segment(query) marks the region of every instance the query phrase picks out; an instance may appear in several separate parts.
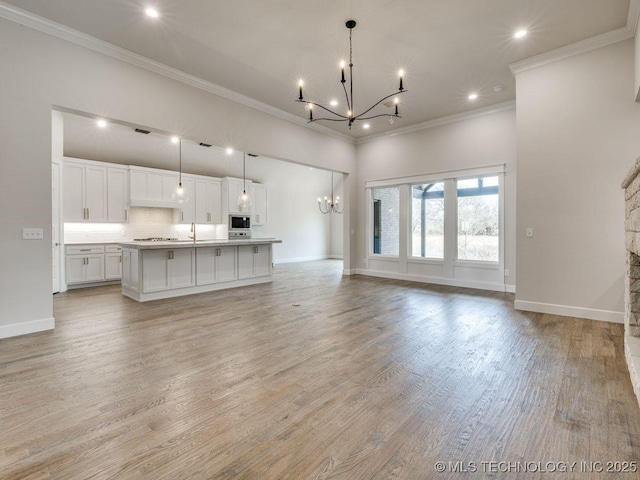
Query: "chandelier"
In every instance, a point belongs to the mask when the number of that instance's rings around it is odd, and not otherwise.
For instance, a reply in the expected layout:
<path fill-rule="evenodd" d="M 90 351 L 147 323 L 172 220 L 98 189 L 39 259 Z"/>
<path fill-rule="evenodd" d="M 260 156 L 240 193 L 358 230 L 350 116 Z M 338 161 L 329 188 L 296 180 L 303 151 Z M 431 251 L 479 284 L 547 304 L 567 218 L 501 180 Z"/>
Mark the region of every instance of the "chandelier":
<path fill-rule="evenodd" d="M 317 198 L 319 210 L 324 214 L 334 213 L 341 214 L 343 213 L 343 210 L 339 210 L 339 196 L 336 196 L 334 201 L 333 178 L 333 172 L 331 172 L 331 199 L 325 196 L 323 201 L 321 198 Z"/>
<path fill-rule="evenodd" d="M 377 102 L 365 110 L 358 114 L 355 113 L 353 90 L 353 71 L 352 48 L 352 31 L 356 24 L 356 20 L 348 20 L 345 25 L 349 30 L 349 42 L 350 46 L 349 53 L 349 89 L 347 90 L 345 74 L 345 68 L 346 64 L 343 60 L 340 65 L 341 71 L 341 81 L 346 99 L 347 109 L 346 115 L 341 114 L 317 102 L 304 99 L 303 94 L 303 80 L 299 80 L 299 98 L 295 101 L 305 103 L 309 113 L 309 123 L 322 120 L 340 122 L 348 122 L 349 129 L 356 120 L 368 120 L 380 117 L 390 117 L 389 121 L 393 124 L 393 118 L 401 118 L 398 111 L 399 100 L 398 95 L 406 92 L 403 86 L 403 78 L 404 74 L 403 70 L 399 70 L 399 87 L 398 91 L 382 98 Z M 376 106 L 395 96 L 394 100 L 383 104 L 386 106 L 395 106 L 394 113 L 377 114 L 367 116 Z M 313 118 L 313 110 L 316 107 L 325 111 L 334 116 L 328 117 Z M 332 102 L 331 106 L 336 107 L 338 102 Z"/>

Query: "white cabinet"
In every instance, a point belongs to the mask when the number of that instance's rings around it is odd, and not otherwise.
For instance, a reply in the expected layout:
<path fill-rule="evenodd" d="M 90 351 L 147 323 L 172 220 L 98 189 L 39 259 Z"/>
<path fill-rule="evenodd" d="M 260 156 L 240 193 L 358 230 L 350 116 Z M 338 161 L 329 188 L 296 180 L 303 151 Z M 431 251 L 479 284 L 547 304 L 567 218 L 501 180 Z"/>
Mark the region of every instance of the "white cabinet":
<path fill-rule="evenodd" d="M 238 199 L 244 190 L 248 193 L 253 201 L 253 186 L 252 181 L 229 177 L 224 177 L 221 182 L 222 192 L 222 203 L 223 219 L 230 213 L 238 213 L 251 214 L 251 208 L 241 210 L 238 205 Z"/>
<path fill-rule="evenodd" d="M 181 248 L 177 249 L 155 249 L 142 251 L 143 293 L 157 292 L 166 290 L 190 287 L 195 285 L 195 253 L 193 248 Z"/>
<path fill-rule="evenodd" d="M 221 184 L 219 180 L 203 178 L 195 178 L 195 223 L 202 224 L 218 224 L 222 223 L 221 208 Z"/>
<path fill-rule="evenodd" d="M 86 246 L 70 246 L 66 247 L 66 279 L 67 285 L 72 285 L 82 283 L 86 283 L 101 282 L 105 280 L 104 261 L 104 246 L 100 245 L 88 245 Z"/>
<path fill-rule="evenodd" d="M 181 203 L 177 203 L 174 222 L 188 224 L 195 222 L 195 205 L 196 201 L 195 192 L 195 180 L 184 175 L 182 175 L 182 183 L 185 193 L 186 200 Z M 172 192 L 172 194 L 178 184 L 176 183 Z"/>
<path fill-rule="evenodd" d="M 196 254 L 196 281 L 197 285 L 206 285 L 216 283 L 234 281 L 238 279 L 237 270 L 237 247 L 233 246 L 224 246 L 222 247 L 214 247 L 198 248 Z"/>
<path fill-rule="evenodd" d="M 124 167 L 107 167 L 107 216 L 108 222 L 123 223 L 128 221 L 128 168 Z"/>
<path fill-rule="evenodd" d="M 253 225 L 262 225 L 268 223 L 268 189 L 265 185 L 259 184 L 253 184 Z"/>
<path fill-rule="evenodd" d="M 63 213 L 65 222 L 107 222 L 107 168 L 90 161 L 76 161 L 65 157 L 63 172 Z"/>
<path fill-rule="evenodd" d="M 271 245 L 246 245 L 238 246 L 238 279 L 244 279 L 271 275 L 271 267 L 272 263 L 271 256 Z"/>
<path fill-rule="evenodd" d="M 127 288 L 137 292 L 139 289 L 139 250 L 124 248 L 122 251 L 122 278 L 121 283 L 123 288 Z"/>
<path fill-rule="evenodd" d="M 122 278 L 122 249 L 120 246 L 108 245 L 105 248 L 104 262 L 105 268 L 105 280 L 118 280 Z"/>
<path fill-rule="evenodd" d="M 178 208 L 179 204 L 171 198 L 179 182 L 178 173 L 169 171 L 140 167 L 129 166 L 129 172 L 130 176 L 129 181 L 129 201 L 131 206 L 144 207 Z"/>

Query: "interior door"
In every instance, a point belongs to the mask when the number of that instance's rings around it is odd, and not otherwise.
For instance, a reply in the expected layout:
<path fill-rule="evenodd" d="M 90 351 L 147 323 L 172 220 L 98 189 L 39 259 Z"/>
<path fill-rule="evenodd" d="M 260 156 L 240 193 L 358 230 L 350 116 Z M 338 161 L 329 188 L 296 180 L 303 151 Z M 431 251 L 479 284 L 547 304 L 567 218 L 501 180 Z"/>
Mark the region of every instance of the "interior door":
<path fill-rule="evenodd" d="M 60 234 L 59 228 L 60 222 L 59 179 L 59 174 L 60 168 L 58 164 L 52 162 L 52 263 L 52 289 L 53 293 L 58 293 L 60 290 Z"/>

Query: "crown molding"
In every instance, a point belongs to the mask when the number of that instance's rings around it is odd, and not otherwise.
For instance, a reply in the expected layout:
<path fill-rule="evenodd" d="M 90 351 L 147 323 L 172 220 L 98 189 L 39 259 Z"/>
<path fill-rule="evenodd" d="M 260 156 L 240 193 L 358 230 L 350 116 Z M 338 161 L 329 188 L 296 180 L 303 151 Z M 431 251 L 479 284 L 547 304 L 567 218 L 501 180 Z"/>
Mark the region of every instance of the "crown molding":
<path fill-rule="evenodd" d="M 438 118 L 398 129 L 388 132 L 361 137 L 356 140 L 357 145 L 395 136 L 402 135 L 428 129 L 492 114 L 515 109 L 516 105 L 515 99 L 499 103 L 456 114 Z"/>
<path fill-rule="evenodd" d="M 514 76 L 522 72 L 577 55 L 584 53 L 635 37 L 640 15 L 640 0 L 630 0 L 626 26 L 553 50 L 510 64 L 509 67 Z"/>
<path fill-rule="evenodd" d="M 637 31 L 638 25 L 640 18 L 640 0 L 630 0 L 629 10 L 628 14 L 627 23 L 627 28 L 635 34 Z"/>
<path fill-rule="evenodd" d="M 354 144 L 354 137 L 337 132 L 322 125 L 308 122 L 307 120 L 221 86 L 153 60 L 107 42 L 26 11 L 0 1 L 0 17 L 105 55 L 188 85 L 273 116 L 311 129 L 323 134 Z"/>

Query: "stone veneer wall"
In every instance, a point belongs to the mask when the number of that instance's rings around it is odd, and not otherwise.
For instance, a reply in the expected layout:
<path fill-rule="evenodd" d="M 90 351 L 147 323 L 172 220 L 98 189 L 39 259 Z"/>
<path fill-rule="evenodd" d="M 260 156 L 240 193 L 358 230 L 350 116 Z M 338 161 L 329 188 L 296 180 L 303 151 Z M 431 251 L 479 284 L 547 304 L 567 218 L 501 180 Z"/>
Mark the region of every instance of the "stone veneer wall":
<path fill-rule="evenodd" d="M 640 402 L 640 351 L 640 158 L 638 158 L 633 167 L 622 182 L 622 187 L 625 191 L 625 244 L 627 252 L 627 268 L 625 300 L 625 354 L 633 386 L 637 398 Z"/>

